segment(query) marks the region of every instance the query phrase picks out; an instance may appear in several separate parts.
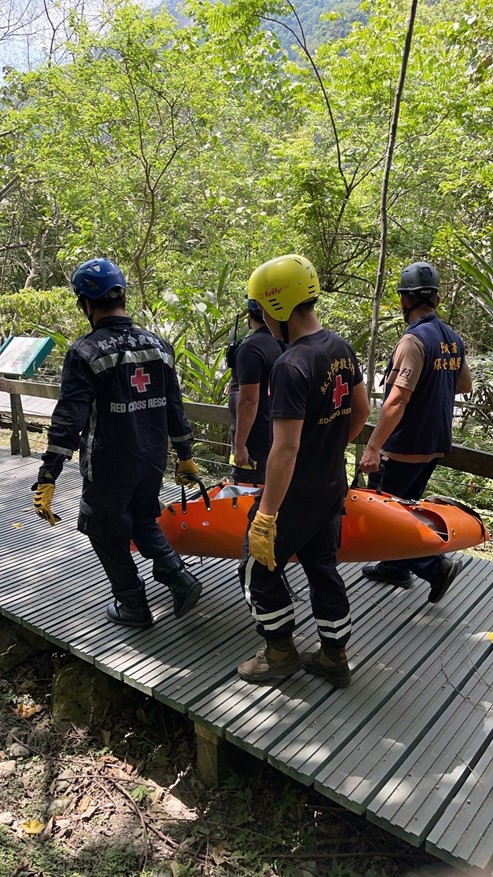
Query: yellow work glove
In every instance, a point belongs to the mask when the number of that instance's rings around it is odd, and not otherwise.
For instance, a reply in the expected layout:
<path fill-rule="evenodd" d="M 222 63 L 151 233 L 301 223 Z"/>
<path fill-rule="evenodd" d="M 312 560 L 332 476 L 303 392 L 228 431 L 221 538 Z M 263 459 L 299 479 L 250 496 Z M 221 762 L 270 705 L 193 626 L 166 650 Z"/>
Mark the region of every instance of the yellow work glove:
<path fill-rule="evenodd" d="M 55 484 L 38 484 L 34 495 L 33 502 L 36 513 L 39 517 L 49 522 L 51 526 L 60 521 L 60 517 L 52 512 L 51 504 L 55 490 Z"/>
<path fill-rule="evenodd" d="M 274 553 L 274 545 L 276 534 L 276 523 L 277 515 L 267 515 L 257 511 L 248 532 L 249 551 L 251 556 L 257 561 L 263 565 L 268 567 L 269 571 L 274 571 L 276 564 Z"/>
<path fill-rule="evenodd" d="M 190 487 L 196 483 L 196 479 L 200 476 L 200 471 L 193 458 L 186 460 L 178 460 L 175 467 L 175 483 L 179 485 L 183 485 Z M 189 476 L 195 476 L 194 478 L 190 478 Z"/>

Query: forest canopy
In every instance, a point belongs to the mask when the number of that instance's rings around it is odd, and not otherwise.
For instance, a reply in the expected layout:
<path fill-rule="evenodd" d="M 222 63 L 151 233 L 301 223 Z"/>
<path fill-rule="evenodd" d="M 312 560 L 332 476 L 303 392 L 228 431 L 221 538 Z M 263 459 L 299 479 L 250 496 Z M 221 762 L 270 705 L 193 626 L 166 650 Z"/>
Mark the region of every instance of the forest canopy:
<path fill-rule="evenodd" d="M 283 252 L 299 251 L 314 261 L 322 281 L 321 315 L 328 326 L 346 335 L 365 358 L 380 244 L 380 197 L 391 116 L 409 14 L 409 4 L 403 0 L 300 2 L 232 0 L 228 3 L 200 1 L 153 9 L 123 0 L 108 0 L 90 17 L 74 2 L 62 28 L 53 30 L 43 59 L 29 67 L 5 66 L 0 96 L 3 122 L 0 134 L 0 312 L 3 335 L 13 330 L 21 312 L 6 301 L 21 292 L 27 308 L 30 296 L 67 286 L 72 269 L 86 258 L 105 254 L 118 262 L 129 277 L 131 308 L 140 322 L 159 329 L 214 369 L 237 311 L 243 308 L 248 273 L 260 262 Z M 442 277 L 442 316 L 464 335 L 470 354 L 486 355 L 492 348 L 492 208 L 493 8 L 489 0 L 440 0 L 420 3 L 415 22 L 389 182 L 384 287 L 380 310 L 377 354 L 382 360 L 402 329 L 395 289 L 401 267 L 423 257 L 437 263 Z"/>

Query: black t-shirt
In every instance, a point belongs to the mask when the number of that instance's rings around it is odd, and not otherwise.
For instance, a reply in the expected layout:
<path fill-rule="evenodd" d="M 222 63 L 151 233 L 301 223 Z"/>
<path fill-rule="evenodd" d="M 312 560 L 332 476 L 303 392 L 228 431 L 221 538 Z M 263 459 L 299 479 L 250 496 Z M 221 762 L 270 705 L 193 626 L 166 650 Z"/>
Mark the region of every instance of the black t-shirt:
<path fill-rule="evenodd" d="M 299 338 L 277 360 L 270 375 L 270 419 L 290 419 L 303 420 L 301 440 L 292 480 L 282 506 L 290 508 L 293 513 L 317 517 L 322 513 L 342 510 L 347 487 L 344 460 L 344 455 L 349 435 L 353 387 L 362 381 L 362 375 L 354 351 L 343 338 L 323 328 L 319 332 Z"/>
<path fill-rule="evenodd" d="M 259 400 L 257 414 L 247 440 L 247 446 L 251 457 L 256 460 L 258 456 L 264 457 L 267 455 L 270 444 L 269 419 L 269 378 L 273 365 L 283 350 L 282 343 L 274 339 L 268 327 L 262 327 L 243 340 L 239 346 L 236 354 L 235 375 L 238 385 L 259 384 Z M 233 429 L 237 425 L 235 417 Z"/>

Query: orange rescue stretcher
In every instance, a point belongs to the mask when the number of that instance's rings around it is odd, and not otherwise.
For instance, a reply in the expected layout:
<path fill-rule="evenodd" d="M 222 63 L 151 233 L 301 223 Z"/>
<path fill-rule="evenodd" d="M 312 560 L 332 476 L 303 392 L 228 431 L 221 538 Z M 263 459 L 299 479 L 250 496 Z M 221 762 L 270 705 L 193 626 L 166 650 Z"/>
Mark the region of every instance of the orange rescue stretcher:
<path fill-rule="evenodd" d="M 337 554 L 338 561 L 356 561 L 392 560 L 435 555 L 470 547 L 489 541 L 490 535 L 481 518 L 473 509 L 449 497 L 433 496 L 419 501 L 403 500 L 386 493 L 358 487 L 348 489 L 342 521 L 341 546 Z M 242 552 L 242 545 L 247 525 L 247 514 L 260 488 L 230 483 L 222 483 L 207 489 L 200 483 L 200 490 L 187 499 L 183 489 L 182 501 L 169 504 L 164 507 L 158 521 L 162 530 L 175 550 L 181 554 L 188 555 L 240 559 Z"/>

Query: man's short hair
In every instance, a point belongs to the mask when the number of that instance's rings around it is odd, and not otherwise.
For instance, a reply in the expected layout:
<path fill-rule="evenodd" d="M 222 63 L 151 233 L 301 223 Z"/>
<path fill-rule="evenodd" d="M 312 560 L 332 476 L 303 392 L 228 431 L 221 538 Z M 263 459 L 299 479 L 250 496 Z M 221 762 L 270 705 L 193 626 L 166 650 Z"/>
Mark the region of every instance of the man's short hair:
<path fill-rule="evenodd" d="M 316 304 L 318 300 L 318 297 L 312 299 L 308 301 L 302 302 L 295 306 L 292 312 L 303 313 L 307 313 L 313 311 Z"/>
<path fill-rule="evenodd" d="M 83 295 L 79 295 L 79 300 L 83 299 L 90 302 L 102 311 L 111 311 L 117 308 L 125 308 L 126 304 L 126 298 L 125 291 L 120 287 L 114 287 L 104 295 L 96 299 L 91 299 Z"/>

